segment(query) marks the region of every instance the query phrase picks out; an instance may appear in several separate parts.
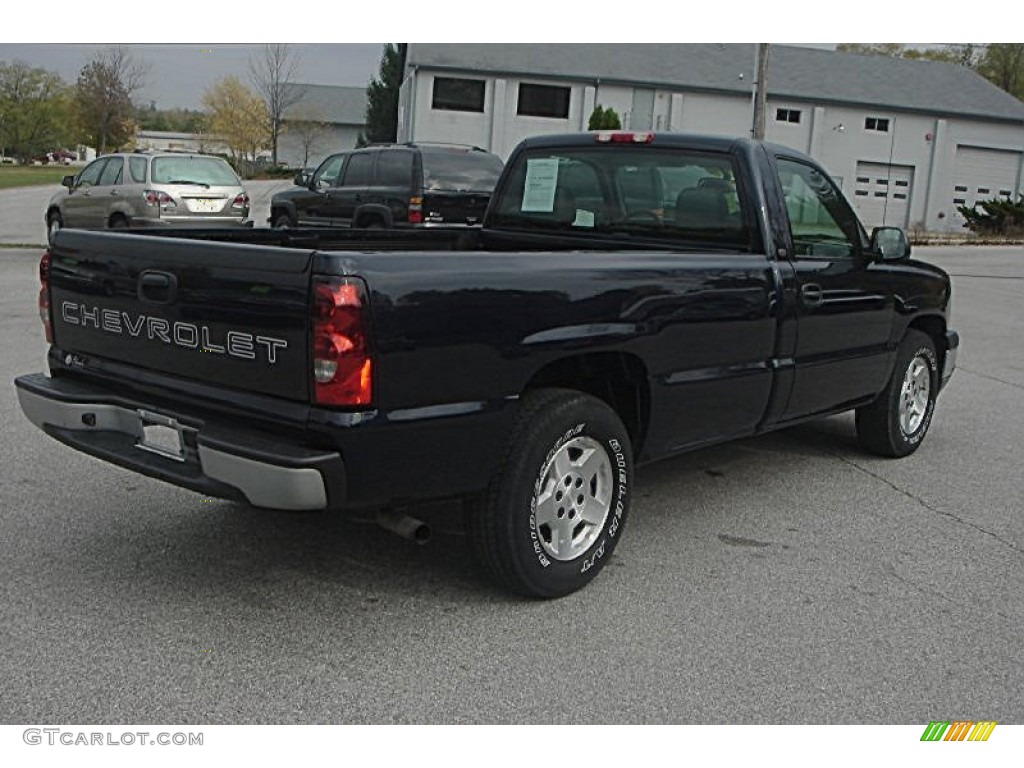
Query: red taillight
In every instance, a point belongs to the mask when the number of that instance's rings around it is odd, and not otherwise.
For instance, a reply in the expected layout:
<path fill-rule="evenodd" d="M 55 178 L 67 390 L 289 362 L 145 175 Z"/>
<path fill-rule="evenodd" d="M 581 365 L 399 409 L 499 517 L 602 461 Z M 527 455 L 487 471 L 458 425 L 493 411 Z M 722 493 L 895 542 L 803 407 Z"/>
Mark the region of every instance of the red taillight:
<path fill-rule="evenodd" d="M 618 132 L 602 131 L 595 134 L 595 140 L 600 143 L 618 143 L 637 144 L 653 142 L 654 134 L 650 132 Z"/>
<path fill-rule="evenodd" d="M 408 218 L 408 222 L 414 224 L 419 224 L 423 222 L 422 203 L 424 198 L 420 197 L 412 197 L 409 199 Z"/>
<path fill-rule="evenodd" d="M 250 200 L 249 196 L 246 194 L 240 194 L 235 197 L 232 203 L 232 208 L 244 208 L 249 206 Z"/>
<path fill-rule="evenodd" d="M 50 314 L 49 285 L 49 279 L 51 263 L 51 254 L 48 250 L 44 252 L 39 265 L 39 274 L 41 286 L 38 298 L 38 309 L 41 321 L 44 327 L 45 336 L 47 343 L 53 343 L 52 332 L 52 326 Z"/>
<path fill-rule="evenodd" d="M 342 406 L 360 406 L 370 404 L 372 391 L 372 362 L 369 351 L 364 299 L 365 293 L 361 282 L 354 278 L 315 277 L 313 284 L 313 303 L 311 308 L 313 400 L 316 404 Z"/>
<path fill-rule="evenodd" d="M 143 195 L 146 204 L 151 207 L 158 206 L 161 210 L 173 208 L 176 208 L 176 203 L 172 197 L 165 192 L 152 190 L 144 190 Z"/>

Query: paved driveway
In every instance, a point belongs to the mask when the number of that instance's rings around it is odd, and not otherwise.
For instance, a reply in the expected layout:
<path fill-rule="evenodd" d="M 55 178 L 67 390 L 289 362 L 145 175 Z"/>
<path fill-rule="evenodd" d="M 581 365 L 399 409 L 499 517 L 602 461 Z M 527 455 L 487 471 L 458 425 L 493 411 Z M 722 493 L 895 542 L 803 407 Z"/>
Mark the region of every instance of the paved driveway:
<path fill-rule="evenodd" d="M 543 602 L 514 599 L 487 586 L 471 565 L 458 513 L 441 505 L 418 512 L 435 523 L 435 541 L 420 548 L 378 529 L 365 517 L 267 512 L 203 497 L 77 454 L 32 427 L 18 410 L 11 378 L 44 366 L 44 344 L 36 306 L 38 250 L 0 250 L 0 415 L 6 429 L 0 453 L 0 722 L 197 723 L 523 722 L 538 723 L 917 723 L 958 718 L 1024 722 L 1021 628 L 1024 624 L 1024 525 L 1020 457 L 1024 432 L 1024 371 L 1020 330 L 1024 325 L 1024 249 L 918 249 L 955 275 L 955 325 L 962 335 L 961 368 L 940 400 L 930 435 L 918 453 L 897 462 L 867 455 L 856 446 L 849 414 L 693 453 L 640 470 L 632 519 L 610 565 L 589 588 L 561 600 Z"/>
<path fill-rule="evenodd" d="M 60 189 L 59 185 L 53 185 L 0 190 L 0 244 L 18 244 L 42 246 L 46 244 L 45 210 L 52 195 Z M 270 209 L 270 199 L 275 192 L 292 186 L 291 180 L 256 180 L 244 182 L 252 200 L 251 217 L 257 227 L 266 227 Z"/>

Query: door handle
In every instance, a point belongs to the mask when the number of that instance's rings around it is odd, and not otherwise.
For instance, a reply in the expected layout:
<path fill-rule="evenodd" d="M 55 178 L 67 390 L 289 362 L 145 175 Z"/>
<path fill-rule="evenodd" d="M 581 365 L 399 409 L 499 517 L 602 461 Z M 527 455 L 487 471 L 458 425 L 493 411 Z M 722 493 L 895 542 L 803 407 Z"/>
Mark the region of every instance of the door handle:
<path fill-rule="evenodd" d="M 801 302 L 807 307 L 812 308 L 820 307 L 824 302 L 824 291 L 820 285 L 812 283 L 808 283 L 801 286 L 800 293 Z"/>
<path fill-rule="evenodd" d="M 112 196 L 119 196 L 120 194 L 118 190 L 115 189 L 111 190 L 109 194 Z"/>

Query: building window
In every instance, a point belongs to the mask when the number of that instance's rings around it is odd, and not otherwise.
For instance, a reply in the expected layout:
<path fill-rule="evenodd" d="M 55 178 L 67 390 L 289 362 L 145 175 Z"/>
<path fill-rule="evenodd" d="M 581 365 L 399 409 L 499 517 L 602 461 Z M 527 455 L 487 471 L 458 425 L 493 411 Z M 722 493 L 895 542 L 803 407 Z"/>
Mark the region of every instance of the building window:
<path fill-rule="evenodd" d="M 776 113 L 776 121 L 797 124 L 799 124 L 801 120 L 801 110 L 779 108 Z"/>
<path fill-rule="evenodd" d="M 962 198 L 954 198 L 954 200 L 953 201 L 955 205 L 964 205 L 966 204 L 966 200 Z"/>
<path fill-rule="evenodd" d="M 978 194 L 988 194 L 990 193 L 990 189 L 986 188 L 978 188 L 977 191 Z"/>
<path fill-rule="evenodd" d="M 966 192 L 968 191 L 968 187 L 964 186 L 957 185 L 956 187 L 955 185 L 955 191 L 960 192 Z"/>
<path fill-rule="evenodd" d="M 889 131 L 889 118 L 866 117 L 865 122 L 865 129 L 870 131 L 885 132 Z"/>
<path fill-rule="evenodd" d="M 1006 196 L 1007 197 L 1011 197 L 1013 193 L 1009 190 L 1000 190 L 1000 195 Z"/>
<path fill-rule="evenodd" d="M 570 89 L 566 87 L 522 83 L 519 85 L 517 115 L 566 119 L 569 114 Z"/>
<path fill-rule="evenodd" d="M 471 79 L 434 77 L 433 85 L 432 108 L 436 110 L 462 111 L 469 112 L 484 112 L 485 81 Z"/>

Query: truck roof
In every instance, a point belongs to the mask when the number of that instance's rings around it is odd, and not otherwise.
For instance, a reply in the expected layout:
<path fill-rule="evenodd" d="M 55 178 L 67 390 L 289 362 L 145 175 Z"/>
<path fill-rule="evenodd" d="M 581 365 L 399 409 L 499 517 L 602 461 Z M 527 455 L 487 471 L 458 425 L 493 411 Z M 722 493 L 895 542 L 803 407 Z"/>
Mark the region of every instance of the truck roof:
<path fill-rule="evenodd" d="M 656 131 L 604 130 L 574 133 L 542 135 L 530 137 L 521 142 L 519 149 L 578 147 L 591 143 L 598 144 L 597 136 L 601 134 L 646 134 L 652 137 L 650 141 L 643 144 L 650 146 L 673 147 L 724 152 L 728 152 L 741 147 L 749 149 L 758 145 L 764 146 L 774 152 L 784 152 L 788 155 L 812 161 L 805 153 L 790 147 L 740 136 Z"/>

